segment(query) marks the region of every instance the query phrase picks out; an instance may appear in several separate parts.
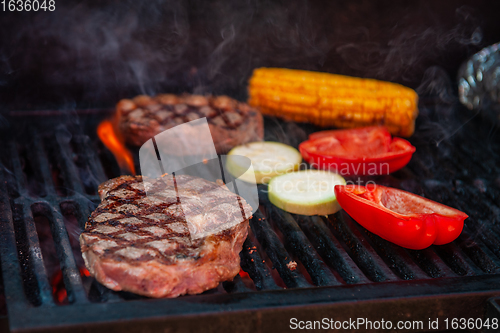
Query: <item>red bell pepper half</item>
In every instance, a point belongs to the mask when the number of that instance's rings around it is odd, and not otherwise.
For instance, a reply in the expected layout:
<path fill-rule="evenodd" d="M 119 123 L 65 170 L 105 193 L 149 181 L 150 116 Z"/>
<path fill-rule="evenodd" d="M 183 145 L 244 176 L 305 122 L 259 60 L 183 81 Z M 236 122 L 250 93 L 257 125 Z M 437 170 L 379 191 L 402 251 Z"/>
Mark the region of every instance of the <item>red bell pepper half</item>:
<path fill-rule="evenodd" d="M 393 188 L 372 184 L 364 186 L 352 185 L 337 185 L 334 190 L 339 204 L 352 218 L 368 230 L 389 241 L 406 248 L 418 250 L 426 248 L 431 245 L 441 245 L 454 241 L 460 234 L 464 225 L 464 220 L 469 216 L 458 210 L 408 192 Z"/>
<path fill-rule="evenodd" d="M 299 145 L 299 149 L 304 159 L 316 168 L 333 171 L 343 175 L 376 175 L 392 173 L 405 166 L 410 160 L 416 148 L 407 141 L 400 138 L 393 138 L 386 128 L 380 126 L 341 130 L 324 131 L 311 134 L 308 140 Z"/>

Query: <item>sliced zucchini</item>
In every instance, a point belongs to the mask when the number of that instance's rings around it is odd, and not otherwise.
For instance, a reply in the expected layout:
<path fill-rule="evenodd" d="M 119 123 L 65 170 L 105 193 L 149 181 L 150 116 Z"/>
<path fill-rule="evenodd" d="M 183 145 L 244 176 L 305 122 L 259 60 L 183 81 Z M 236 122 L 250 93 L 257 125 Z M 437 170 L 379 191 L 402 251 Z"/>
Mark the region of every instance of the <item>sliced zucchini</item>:
<path fill-rule="evenodd" d="M 268 183 L 271 178 L 293 171 L 298 170 L 302 159 L 302 157 L 298 150 L 285 144 L 277 142 L 252 142 L 234 148 L 227 154 L 230 156 L 243 156 L 247 157 L 251 160 L 255 176 L 249 175 L 247 171 L 248 167 L 245 163 L 237 163 L 241 160 L 228 158 L 226 167 L 229 172 L 236 177 L 242 180 L 249 182 L 262 184 L 263 183 Z"/>
<path fill-rule="evenodd" d="M 335 213 L 341 209 L 336 199 L 334 189 L 335 185 L 346 185 L 345 179 L 341 176 L 331 172 L 319 170 L 304 170 L 275 177 L 270 181 L 268 191 L 269 199 L 275 206 L 291 213 L 306 215 L 327 215 Z"/>

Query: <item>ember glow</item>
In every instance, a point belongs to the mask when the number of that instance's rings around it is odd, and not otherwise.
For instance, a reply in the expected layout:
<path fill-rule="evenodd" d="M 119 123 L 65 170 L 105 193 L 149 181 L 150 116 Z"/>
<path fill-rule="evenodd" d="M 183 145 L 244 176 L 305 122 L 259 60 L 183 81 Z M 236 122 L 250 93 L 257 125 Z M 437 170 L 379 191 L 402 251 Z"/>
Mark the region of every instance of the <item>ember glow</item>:
<path fill-rule="evenodd" d="M 239 274 L 241 278 L 250 278 L 249 274 L 241 269 L 240 270 Z"/>
<path fill-rule="evenodd" d="M 68 299 L 67 291 L 64 284 L 63 279 L 63 275 L 61 270 L 59 270 L 52 276 L 51 280 L 52 292 L 54 300 L 56 304 L 61 305 L 68 304 L 69 300 Z M 82 278 L 91 276 L 89 272 L 85 267 L 80 267 L 79 270 L 80 275 Z"/>
<path fill-rule="evenodd" d="M 54 275 L 51 280 L 52 289 L 52 293 L 54 298 L 54 301 L 58 304 L 67 304 L 68 302 L 67 296 L 67 292 L 64 285 L 62 271 L 58 270 Z"/>
<path fill-rule="evenodd" d="M 103 120 L 99 125 L 97 129 L 97 133 L 100 139 L 107 148 L 112 152 L 116 159 L 120 167 L 128 171 L 134 175 L 136 174 L 132 154 L 119 139 L 114 131 L 112 123 L 108 120 Z"/>
<path fill-rule="evenodd" d="M 82 276 L 89 277 L 90 275 L 89 271 L 84 267 L 82 267 L 78 270 L 80 270 L 80 275 Z"/>

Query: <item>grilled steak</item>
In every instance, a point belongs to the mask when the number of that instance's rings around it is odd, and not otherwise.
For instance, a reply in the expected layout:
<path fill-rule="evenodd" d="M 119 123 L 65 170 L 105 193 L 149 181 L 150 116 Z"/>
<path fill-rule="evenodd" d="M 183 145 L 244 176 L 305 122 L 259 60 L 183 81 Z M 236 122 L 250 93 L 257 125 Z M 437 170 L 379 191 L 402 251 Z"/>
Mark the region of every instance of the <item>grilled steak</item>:
<path fill-rule="evenodd" d="M 206 117 L 208 122 L 217 153 L 221 154 L 226 152 L 235 146 L 252 141 L 259 141 L 263 139 L 263 119 L 260 113 L 246 104 L 237 101 L 226 96 L 217 97 L 196 95 L 185 95 L 179 96 L 168 94 L 163 94 L 152 97 L 141 95 L 131 100 L 127 99 L 121 100 L 117 105 L 117 126 L 125 141 L 131 145 L 140 146 L 149 139 L 165 130 L 180 124 L 201 118 Z"/>
<path fill-rule="evenodd" d="M 219 282 L 232 279 L 240 270 L 240 261 L 239 254 L 248 232 L 248 220 L 251 216 L 251 208 L 244 199 L 216 184 L 200 178 L 184 175 L 167 177 L 158 180 L 143 180 L 141 176 L 122 176 L 108 181 L 100 185 L 99 192 L 102 201 L 89 218 L 84 231 L 80 236 L 81 249 L 85 263 L 90 273 L 102 284 L 115 291 L 123 290 L 151 297 L 174 297 L 184 294 L 195 294 L 216 287 Z M 203 237 L 193 237 L 193 233 L 201 230 Z M 196 224 L 188 223 L 188 215 Z M 145 185 L 148 191 L 146 196 Z"/>

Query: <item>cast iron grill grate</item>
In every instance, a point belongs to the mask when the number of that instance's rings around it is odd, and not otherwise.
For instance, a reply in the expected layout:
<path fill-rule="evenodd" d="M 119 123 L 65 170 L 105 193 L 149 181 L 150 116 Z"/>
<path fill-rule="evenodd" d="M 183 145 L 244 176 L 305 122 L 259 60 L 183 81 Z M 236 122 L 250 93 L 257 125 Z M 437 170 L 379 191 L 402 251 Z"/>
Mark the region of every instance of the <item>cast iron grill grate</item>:
<path fill-rule="evenodd" d="M 500 170 L 499 143 L 481 131 L 480 123 L 470 122 L 457 133 L 453 139 L 433 145 L 416 141 L 417 151 L 408 167 L 392 175 L 360 178 L 355 181 L 374 180 L 380 184 L 402 188 L 465 211 L 470 216 L 461 236 L 451 244 L 431 247 L 421 251 L 407 250 L 386 241 L 362 228 L 343 211 L 327 217 L 293 215 L 277 209 L 267 201 L 265 185 L 260 187 L 261 208 L 252 218 L 250 234 L 240 255 L 242 271 L 235 279 L 201 295 L 154 300 L 122 292 L 110 291 L 85 274 L 78 243 L 78 236 L 89 214 L 100 201 L 96 193 L 97 185 L 109 177 L 119 176 L 119 168 L 94 137 L 93 128 L 87 132 L 78 124 L 56 122 L 57 126 L 50 127 L 31 124 L 17 135 L 10 133 L 1 148 L 0 225 L 2 271 L 11 329 L 15 331 L 68 329 L 124 325 L 122 319 L 140 323 L 137 329 L 168 323 L 188 331 L 194 327 L 217 328 L 235 325 L 246 331 L 263 326 L 271 312 L 282 314 L 284 328 L 298 307 L 304 313 L 314 308 L 316 315 L 335 309 L 338 316 L 348 316 L 350 310 L 339 311 L 338 306 L 349 309 L 348 304 L 365 310 L 365 316 L 373 316 L 392 307 L 402 309 L 422 295 L 442 297 L 456 301 L 457 293 L 464 294 L 471 306 L 500 291 Z M 481 307 L 461 309 L 450 303 L 440 315 L 471 315 L 482 316 Z M 396 299 L 385 306 L 370 301 Z M 266 131 L 271 134 L 276 123 L 268 121 Z M 189 315 L 198 315 L 199 321 L 187 323 Z M 296 270 L 289 269 L 291 261 L 297 263 Z"/>

